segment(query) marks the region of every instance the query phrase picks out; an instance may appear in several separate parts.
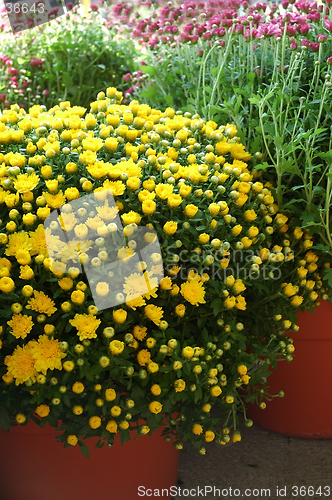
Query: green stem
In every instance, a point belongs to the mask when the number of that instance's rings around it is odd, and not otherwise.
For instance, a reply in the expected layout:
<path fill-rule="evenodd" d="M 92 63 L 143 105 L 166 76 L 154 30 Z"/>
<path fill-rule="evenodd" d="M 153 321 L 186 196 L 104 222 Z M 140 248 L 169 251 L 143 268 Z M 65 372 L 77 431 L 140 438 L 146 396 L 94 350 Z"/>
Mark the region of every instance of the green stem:
<path fill-rule="evenodd" d="M 332 163 L 329 168 L 328 180 L 327 185 L 326 193 L 325 208 L 325 229 L 327 237 L 331 251 L 332 251 L 332 237 L 330 229 L 330 209 L 332 202 Z"/>
<path fill-rule="evenodd" d="M 260 103 L 259 108 L 259 116 L 260 124 L 262 132 L 263 141 L 268 155 L 269 156 L 274 167 L 276 168 L 277 166 L 272 156 L 266 140 L 266 138 L 264 130 L 264 126 L 262 116 L 262 106 Z M 263 103 L 264 105 L 264 100 Z"/>
<path fill-rule="evenodd" d="M 206 55 L 200 67 L 200 71 L 199 72 L 197 89 L 196 100 L 196 109 L 198 109 L 199 101 L 199 97 L 201 84 L 201 80 L 203 77 L 203 93 L 204 111 L 204 116 L 205 118 L 206 104 L 206 99 L 204 87 L 205 87 L 205 69 L 207 60 L 210 54 L 214 48 L 214 46 L 212 46 L 208 53 Z"/>
<path fill-rule="evenodd" d="M 218 86 L 220 76 L 225 64 L 229 51 L 232 41 L 232 36 L 234 28 L 233 24 L 228 40 L 225 52 L 223 58 L 222 63 L 219 68 L 214 84 L 211 94 L 210 102 L 209 106 L 210 108 L 213 104 L 214 98 L 214 93 L 215 95 L 217 84 Z M 210 117 L 210 113 L 208 113 L 208 117 Z M 205 103 L 204 101 L 204 105 L 205 107 Z M 211 52 L 212 48 L 210 51 Z M 205 97 L 205 92 L 204 95 Z"/>

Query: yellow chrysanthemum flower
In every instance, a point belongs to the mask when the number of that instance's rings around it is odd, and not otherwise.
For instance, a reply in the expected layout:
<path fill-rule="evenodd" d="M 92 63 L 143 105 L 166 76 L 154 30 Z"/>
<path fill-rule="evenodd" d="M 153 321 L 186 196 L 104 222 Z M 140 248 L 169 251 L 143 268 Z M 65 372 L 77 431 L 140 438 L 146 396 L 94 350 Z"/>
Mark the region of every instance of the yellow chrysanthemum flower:
<path fill-rule="evenodd" d="M 35 173 L 31 173 L 33 174 L 19 174 L 16 178 L 13 185 L 17 192 L 22 193 L 24 193 L 32 191 L 38 184 L 40 179 L 38 175 Z"/>
<path fill-rule="evenodd" d="M 203 285 L 200 281 L 196 280 L 191 280 L 181 284 L 181 289 L 180 293 L 184 298 L 186 300 L 193 305 L 197 306 L 200 304 L 204 304 L 205 302 L 204 298 L 205 294 L 205 290 Z"/>
<path fill-rule="evenodd" d="M 152 215 L 156 210 L 156 203 L 152 200 L 144 200 L 142 204 L 142 212 L 147 215 Z"/>
<path fill-rule="evenodd" d="M 165 200 L 169 198 L 169 197 L 172 193 L 174 188 L 173 185 L 160 183 L 161 184 L 157 184 L 155 188 L 155 191 L 157 195 L 160 199 Z"/>
<path fill-rule="evenodd" d="M 156 414 L 160 413 L 162 409 L 163 405 L 161 403 L 157 401 L 154 401 L 149 404 L 149 409 L 151 413 Z"/>
<path fill-rule="evenodd" d="M 15 380 L 15 385 L 21 384 L 31 379 L 34 383 L 36 381 L 36 377 L 38 373 L 35 367 L 35 360 L 32 354 L 29 344 L 22 347 L 17 346 L 15 350 L 12 355 L 6 357 L 4 362 L 8 370 L 8 374 L 12 376 Z"/>
<path fill-rule="evenodd" d="M 96 161 L 95 163 L 89 164 L 86 168 L 87 170 L 94 179 L 102 179 L 102 178 L 107 176 L 110 167 L 108 163 L 104 163 L 103 161 Z"/>
<path fill-rule="evenodd" d="M 182 379 L 177 379 L 174 383 L 174 387 L 176 392 L 181 392 L 185 389 L 186 385 L 185 381 Z"/>
<path fill-rule="evenodd" d="M 106 401 L 110 401 L 108 402 L 115 400 L 116 396 L 116 391 L 112 388 L 110 388 L 105 390 L 105 397 Z"/>
<path fill-rule="evenodd" d="M 145 315 L 158 326 L 160 323 L 164 313 L 162 308 L 154 305 L 152 304 L 148 304 L 144 309 Z"/>
<path fill-rule="evenodd" d="M 50 408 L 49 406 L 45 404 L 42 404 L 38 406 L 35 411 L 37 415 L 41 417 L 42 418 L 48 416 L 50 412 Z"/>
<path fill-rule="evenodd" d="M 52 370 L 56 369 L 61 370 L 62 366 L 61 360 L 67 356 L 60 348 L 60 344 L 58 340 L 51 338 L 51 339 L 46 335 L 42 335 L 38 337 L 38 341 L 30 341 L 29 344 L 32 355 L 35 361 L 35 369 L 40 372 L 46 375 L 48 369 Z"/>
<path fill-rule="evenodd" d="M 96 318 L 93 314 L 75 314 L 74 319 L 69 320 L 69 323 L 73 326 L 77 328 L 77 334 L 80 340 L 95 338 L 97 337 L 96 331 L 100 324 L 101 320 Z"/>
<path fill-rule="evenodd" d="M 53 209 L 57 209 L 64 205 L 66 201 L 66 198 L 61 190 L 56 194 L 52 194 L 48 192 L 43 192 L 43 195 L 46 200 L 47 205 L 51 208 Z"/>
<path fill-rule="evenodd" d="M 213 441 L 215 437 L 215 433 L 212 431 L 206 431 L 204 437 L 205 441 L 207 442 L 211 442 Z"/>
<path fill-rule="evenodd" d="M 34 298 L 30 298 L 25 308 L 50 316 L 58 310 L 55 306 L 55 302 L 42 291 L 34 291 Z"/>
<path fill-rule="evenodd" d="M 76 435 L 69 435 L 67 438 L 67 442 L 70 446 L 74 446 L 78 443 L 78 439 Z"/>
<path fill-rule="evenodd" d="M 89 418 L 89 425 L 92 429 L 96 429 L 100 427 L 102 422 L 100 417 L 98 416 L 93 416 Z"/>
<path fill-rule="evenodd" d="M 74 214 L 72 213 L 63 213 L 63 211 L 59 217 L 59 221 L 61 228 L 65 231 L 71 231 L 74 227 L 77 222 L 77 220 Z"/>
<path fill-rule="evenodd" d="M 117 429 L 118 425 L 117 425 L 116 421 L 112 420 L 109 420 L 106 426 L 106 430 L 111 433 L 117 433 Z"/>
<path fill-rule="evenodd" d="M 112 353 L 112 354 L 117 355 L 122 353 L 124 349 L 124 343 L 120 341 L 116 340 L 110 341 L 109 348 Z"/>
<path fill-rule="evenodd" d="M 132 211 L 129 212 L 121 215 L 121 217 L 125 225 L 134 224 L 139 224 L 141 220 L 141 216 L 136 212 Z"/>
<path fill-rule="evenodd" d="M 147 333 L 147 328 L 145 327 L 141 327 L 138 325 L 136 325 L 133 330 L 133 334 L 136 339 L 141 341 L 146 337 Z"/>
<path fill-rule="evenodd" d="M 142 366 L 143 366 L 149 363 L 151 359 L 151 356 L 149 351 L 145 349 L 142 350 L 137 353 L 137 359 L 139 364 Z"/>
<path fill-rule="evenodd" d="M 199 424 L 194 424 L 192 428 L 192 430 L 193 434 L 198 435 L 202 434 L 203 432 L 203 427 Z"/>
<path fill-rule="evenodd" d="M 189 217 L 194 217 L 196 214 L 198 210 L 198 207 L 196 205 L 190 204 L 185 207 L 185 214 Z"/>
<path fill-rule="evenodd" d="M 9 235 L 5 253 L 5 255 L 10 256 L 15 256 L 17 252 L 23 249 L 27 250 L 28 251 L 32 249 L 32 245 L 30 240 L 29 239 L 29 234 L 26 232 L 21 231 L 23 232 L 12 233 L 14 234 Z"/>
<path fill-rule="evenodd" d="M 104 180 L 103 187 L 105 189 L 110 190 L 113 196 L 119 196 L 123 194 L 125 192 L 126 188 L 125 184 L 121 181 L 114 181 L 106 180 L 105 182 Z"/>
<path fill-rule="evenodd" d="M 31 331 L 33 327 L 34 323 L 31 316 L 24 315 L 20 314 L 14 314 L 11 320 L 7 322 L 7 323 L 11 329 L 10 332 L 15 338 L 20 338 L 25 339 Z"/>

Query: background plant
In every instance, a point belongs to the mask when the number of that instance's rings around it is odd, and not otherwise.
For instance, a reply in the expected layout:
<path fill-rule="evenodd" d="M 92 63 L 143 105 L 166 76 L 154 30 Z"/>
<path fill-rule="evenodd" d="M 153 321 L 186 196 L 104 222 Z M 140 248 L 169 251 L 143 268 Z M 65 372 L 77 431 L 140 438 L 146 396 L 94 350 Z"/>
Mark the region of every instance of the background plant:
<path fill-rule="evenodd" d="M 8 107 L 10 103 L 16 103 L 27 108 L 33 104 L 42 104 L 49 107 L 63 100 L 69 100 L 73 104 L 88 106 L 96 92 L 110 85 L 115 85 L 121 89 L 125 83 L 122 78 L 127 72 L 135 70 L 135 48 L 131 41 L 120 41 L 115 30 L 110 27 L 107 28 L 103 19 L 93 6 L 88 15 L 76 7 L 68 14 L 43 25 L 13 35 L 9 27 L 3 24 L 0 34 L 0 45 L 3 52 L 0 58 L 0 107 Z M 7 16 L 3 11 L 2 16 Z"/>

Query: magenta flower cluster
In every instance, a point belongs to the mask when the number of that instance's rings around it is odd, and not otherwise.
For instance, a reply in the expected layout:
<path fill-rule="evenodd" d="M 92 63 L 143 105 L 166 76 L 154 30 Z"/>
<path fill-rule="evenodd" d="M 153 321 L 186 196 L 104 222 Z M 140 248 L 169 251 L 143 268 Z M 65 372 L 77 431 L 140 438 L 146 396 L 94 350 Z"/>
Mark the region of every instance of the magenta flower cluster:
<path fill-rule="evenodd" d="M 288 36 L 297 38 L 307 34 L 314 29 L 321 27 L 323 31 L 332 32 L 332 22 L 329 17 L 329 9 L 328 5 L 332 0 L 328 0 L 322 5 L 318 5 L 317 2 L 302 0 L 295 1 L 282 0 L 282 7 L 287 10 L 284 14 L 276 13 L 277 9 L 276 4 L 258 3 L 249 7 L 247 0 L 214 0 L 198 1 L 188 0 L 177 6 L 171 2 L 165 3 L 156 11 L 144 19 L 139 16 L 136 9 L 124 2 L 116 5 L 111 8 L 108 18 L 109 25 L 117 24 L 130 29 L 132 37 L 142 44 L 146 44 L 152 48 L 162 44 L 189 42 L 196 44 L 200 40 L 217 40 L 225 35 L 226 31 L 233 28 L 233 34 L 241 34 L 246 38 L 259 39 L 272 36 L 277 37 L 282 36 L 285 29 Z M 323 32 L 318 34 L 317 39 L 318 43 L 326 42 L 327 35 Z M 151 6 L 151 2 L 142 1 L 140 5 Z M 246 11 L 246 15 L 239 15 L 240 8 Z"/>
<path fill-rule="evenodd" d="M 13 61 L 5 55 L 0 53 L 0 78 L 6 82 L 7 89 L 6 93 L 0 93 L 0 107 L 8 108 L 10 104 L 9 98 L 12 97 L 12 93 L 17 95 L 15 102 L 18 102 L 20 107 L 24 108 L 25 104 L 20 101 L 19 97 L 23 98 L 25 97 L 29 100 L 40 99 L 42 95 L 46 97 L 50 94 L 47 88 L 42 90 L 41 85 L 37 86 L 37 92 L 33 94 L 30 86 L 33 81 L 27 75 L 27 70 L 18 66 L 19 70 L 15 67 Z M 28 66 L 31 69 L 36 68 L 42 70 L 44 62 L 42 59 L 33 58 L 29 61 Z M 14 102 L 12 98 L 10 102 Z"/>
<path fill-rule="evenodd" d="M 282 7 L 287 10 L 284 14 L 276 13 L 277 8 L 276 4 L 258 3 L 250 7 L 246 0 L 214 0 L 198 1 L 188 0 L 178 6 L 169 2 L 161 6 L 158 11 L 153 11 L 151 15 L 143 19 L 138 15 L 136 9 L 124 2 L 111 7 L 108 17 L 108 25 L 118 24 L 130 30 L 131 36 L 141 44 L 154 48 L 160 44 L 164 44 L 190 42 L 195 45 L 201 40 L 220 40 L 231 28 L 234 34 L 241 34 L 246 38 L 259 39 L 272 36 L 279 37 L 283 35 L 285 28 L 287 36 L 296 38 L 306 35 L 314 29 L 322 28 L 323 32 L 317 34 L 317 43 L 325 42 L 327 38 L 326 31 L 332 32 L 332 21 L 328 18 L 329 10 L 328 3 L 332 3 L 332 0 L 328 0 L 324 5 L 319 5 L 315 2 L 303 0 L 296 1 L 282 0 Z M 151 6 L 151 2 L 142 1 L 140 5 Z M 239 15 L 240 8 L 246 11 L 246 15 Z M 317 45 L 309 47 L 315 51 Z"/>
<path fill-rule="evenodd" d="M 243 37 L 247 41 L 253 41 L 272 37 L 279 38 L 286 36 L 286 42 L 292 51 L 305 46 L 310 52 L 318 52 L 321 44 L 332 41 L 332 13 L 329 6 L 332 0 L 327 0 L 322 4 L 307 0 L 282 0 L 281 9 L 275 4 L 257 3 L 251 6 L 246 0 L 209 0 L 201 1 L 187 0 L 180 4 L 172 2 L 158 2 L 159 6 L 155 11 L 156 3 L 147 2 L 140 0 L 139 5 L 150 9 L 149 15 L 140 15 L 140 9 L 125 1 L 110 7 L 108 15 L 108 25 L 118 25 L 122 33 L 126 30 L 142 49 L 148 48 L 158 54 L 161 46 L 172 47 L 176 44 L 185 44 L 196 45 L 198 55 L 203 56 L 205 47 L 211 47 L 213 42 L 225 46 L 225 37 L 226 33 L 232 33 L 234 37 Z M 124 74 L 124 81 L 132 85 L 126 92 L 127 96 L 134 93 L 140 86 L 145 76 L 138 72 L 134 75 Z M 331 65 L 331 56 L 326 60 Z M 257 49 L 257 43 L 252 48 Z"/>

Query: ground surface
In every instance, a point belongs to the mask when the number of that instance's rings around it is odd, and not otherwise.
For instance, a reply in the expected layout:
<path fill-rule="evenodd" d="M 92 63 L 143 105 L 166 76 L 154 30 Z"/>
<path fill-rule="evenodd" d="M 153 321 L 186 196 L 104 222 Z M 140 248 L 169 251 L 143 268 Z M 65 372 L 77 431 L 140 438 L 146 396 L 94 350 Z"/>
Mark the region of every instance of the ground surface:
<path fill-rule="evenodd" d="M 177 500 L 183 499 L 186 493 L 185 489 L 194 489 L 188 498 L 205 498 L 209 500 L 216 498 L 254 498 L 261 499 L 265 498 L 278 499 L 332 499 L 332 440 L 309 440 L 287 437 L 267 431 L 255 425 L 248 429 L 242 426 L 243 437 L 240 443 L 228 444 L 224 446 L 211 443 L 206 445 L 207 452 L 205 456 L 199 456 L 193 448 L 187 448 L 181 452 L 178 478 L 180 490 L 175 498 Z M 216 490 L 214 495 L 213 487 L 220 489 L 220 493 Z M 208 487 L 205 494 L 204 486 L 211 487 L 212 492 Z"/>

